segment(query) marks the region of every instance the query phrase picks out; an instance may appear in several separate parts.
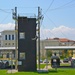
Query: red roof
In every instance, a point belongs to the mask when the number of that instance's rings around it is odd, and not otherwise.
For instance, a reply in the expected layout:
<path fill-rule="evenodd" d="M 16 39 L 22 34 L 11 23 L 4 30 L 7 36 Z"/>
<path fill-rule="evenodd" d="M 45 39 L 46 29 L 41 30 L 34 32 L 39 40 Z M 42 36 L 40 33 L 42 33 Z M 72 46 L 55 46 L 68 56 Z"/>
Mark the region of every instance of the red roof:
<path fill-rule="evenodd" d="M 61 42 L 75 42 L 74 40 L 72 40 L 65 38 L 50 38 L 47 40 L 57 40 Z"/>
<path fill-rule="evenodd" d="M 65 38 L 59 38 L 59 41 L 62 42 L 66 42 L 71 41 L 69 39 Z"/>

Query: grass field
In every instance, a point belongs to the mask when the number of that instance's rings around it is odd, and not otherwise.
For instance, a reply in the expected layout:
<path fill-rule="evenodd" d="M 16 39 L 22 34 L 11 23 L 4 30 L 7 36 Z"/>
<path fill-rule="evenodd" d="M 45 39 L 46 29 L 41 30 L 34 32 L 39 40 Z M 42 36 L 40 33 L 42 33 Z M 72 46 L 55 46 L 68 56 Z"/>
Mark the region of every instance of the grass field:
<path fill-rule="evenodd" d="M 47 64 L 40 64 L 40 68 L 43 69 L 46 65 Z M 38 64 L 37 67 L 38 69 Z"/>
<path fill-rule="evenodd" d="M 63 63 L 65 64 L 60 64 L 60 66 L 70 66 L 70 64 L 68 63 Z M 43 69 L 46 65 L 47 64 L 40 64 L 40 68 Z M 47 65 L 50 66 L 50 64 Z M 38 68 L 38 63 L 37 66 Z"/>
<path fill-rule="evenodd" d="M 12 74 L 11 73 L 9 74 L 7 72 L 7 70 L 0 70 L 0 75 L 70 75 L 75 75 L 75 69 L 69 69 L 71 68 L 67 69 L 57 69 L 57 71 L 53 70 L 49 70 L 49 72 L 48 73 L 44 73 L 32 72 L 19 72 Z"/>

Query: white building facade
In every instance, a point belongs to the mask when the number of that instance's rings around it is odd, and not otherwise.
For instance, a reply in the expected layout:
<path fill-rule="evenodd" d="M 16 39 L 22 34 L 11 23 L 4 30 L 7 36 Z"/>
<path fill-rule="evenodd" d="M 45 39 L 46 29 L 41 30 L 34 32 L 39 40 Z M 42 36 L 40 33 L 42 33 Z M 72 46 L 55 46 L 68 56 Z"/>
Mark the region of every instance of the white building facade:
<path fill-rule="evenodd" d="M 12 47 L 15 47 L 15 30 L 5 30 L 1 32 L 1 38 L 0 43 L 1 41 L 1 47 L 0 48 L 3 48 L 2 50 L 0 49 L 0 56 L 2 60 L 2 58 L 5 59 L 9 59 L 12 53 L 12 58 L 15 58 L 15 48 L 13 51 Z M 8 48 L 10 47 L 12 49 L 9 50 Z M 6 47 L 7 49 L 5 49 Z M 11 54 L 10 55 L 10 53 L 11 53 Z"/>
<path fill-rule="evenodd" d="M 2 39 L 1 43 L 2 47 L 15 47 L 15 31 L 13 30 L 6 30 L 1 32 Z"/>
<path fill-rule="evenodd" d="M 75 45 L 75 41 L 67 39 L 68 38 L 50 38 L 52 39 L 48 39 L 42 40 L 40 42 L 40 51 L 41 57 L 47 56 L 46 55 L 45 45 L 46 46 L 74 46 Z M 60 55 L 62 55 L 62 50 L 49 50 L 53 52 L 51 53 L 57 53 L 58 57 Z M 73 50 L 73 56 L 75 56 L 75 50 Z"/>

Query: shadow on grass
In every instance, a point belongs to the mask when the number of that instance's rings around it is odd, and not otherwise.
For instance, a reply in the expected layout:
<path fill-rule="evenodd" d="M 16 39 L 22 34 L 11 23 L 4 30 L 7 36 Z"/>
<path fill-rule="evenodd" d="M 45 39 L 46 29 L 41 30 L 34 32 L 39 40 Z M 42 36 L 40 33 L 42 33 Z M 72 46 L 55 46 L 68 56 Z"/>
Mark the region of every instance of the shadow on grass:
<path fill-rule="evenodd" d="M 56 70 L 52 69 L 54 70 L 49 70 L 49 73 L 58 73 L 58 70 Z"/>
<path fill-rule="evenodd" d="M 67 68 L 69 69 L 64 68 L 66 69 L 60 68 L 56 70 L 54 69 L 49 69 L 48 72 L 41 72 L 38 74 L 46 74 L 55 73 L 53 74 L 58 73 L 66 73 L 70 70 L 71 72 L 71 70 L 75 70 L 75 69 Z"/>
<path fill-rule="evenodd" d="M 49 73 L 54 73 L 65 72 L 65 70 L 61 69 L 49 69 Z"/>
<path fill-rule="evenodd" d="M 59 71 L 55 70 L 48 70 L 48 72 L 38 72 L 38 74 L 46 74 L 53 73 L 57 73 Z"/>
<path fill-rule="evenodd" d="M 50 72 L 38 72 L 38 74 L 48 74 Z"/>

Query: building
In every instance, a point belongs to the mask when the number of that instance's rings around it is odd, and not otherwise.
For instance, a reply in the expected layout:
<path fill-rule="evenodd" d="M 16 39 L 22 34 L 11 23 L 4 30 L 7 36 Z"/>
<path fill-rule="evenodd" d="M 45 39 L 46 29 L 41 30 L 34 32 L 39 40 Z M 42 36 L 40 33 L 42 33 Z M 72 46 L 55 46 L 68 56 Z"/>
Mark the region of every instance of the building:
<path fill-rule="evenodd" d="M 15 30 L 5 30 L 1 32 L 2 39 L 1 43 L 3 48 L 4 47 L 15 47 Z"/>
<path fill-rule="evenodd" d="M 55 40 L 51 39 L 52 40 L 45 39 L 47 40 L 41 40 L 40 43 L 40 51 L 41 57 L 47 56 L 46 55 L 45 46 L 59 46 L 59 40 Z M 53 51 L 52 49 L 53 54 L 55 51 L 58 55 L 59 54 L 59 50 L 55 50 Z"/>
<path fill-rule="evenodd" d="M 2 58 L 6 58 L 4 59 L 10 58 L 11 53 L 12 54 L 12 58 L 16 59 L 15 58 L 15 30 L 5 30 L 1 32 L 1 34 L 0 38 L 1 36 L 0 41 L 1 46 L 0 49 L 0 57 Z M 9 49 L 10 47 L 10 51 Z M 6 50 L 6 48 L 7 48 L 7 49 Z M 13 49 L 12 50 L 12 48 L 13 48 Z"/>
<path fill-rule="evenodd" d="M 74 46 L 75 45 L 75 41 L 74 40 L 70 40 L 66 38 L 48 38 L 50 39 L 41 40 L 40 43 L 40 51 L 41 57 L 45 57 L 46 55 L 45 46 Z M 53 54 L 55 51 L 57 54 L 58 55 L 62 55 L 62 50 L 51 50 Z M 75 50 L 72 51 L 71 49 L 72 53 L 73 51 L 73 56 L 75 54 Z"/>
<path fill-rule="evenodd" d="M 36 18 L 32 18 L 22 17 L 18 17 L 18 59 L 19 63 L 18 67 L 18 71 L 36 71 L 37 69 L 36 65 L 37 67 L 36 60 L 36 40 L 33 40 L 34 37 L 35 39 L 36 33 L 36 24 L 37 26 L 36 22 Z"/>
<path fill-rule="evenodd" d="M 50 39 L 40 40 L 40 56 L 43 57 L 46 55 L 45 48 L 44 50 L 45 46 L 75 46 L 75 41 L 73 40 L 72 40 L 65 38 L 48 38 Z M 5 30 L 1 32 L 0 39 L 0 47 L 15 47 L 15 30 Z M 52 50 L 53 54 L 55 51 L 59 56 L 59 54 L 62 55 L 62 50 L 58 51 L 60 50 L 56 51 L 58 50 Z M 73 56 L 75 56 L 75 50 L 73 50 Z M 38 54 L 38 51 L 37 52 Z M 3 52 L 2 51 L 2 53 L 3 53 Z M 14 53 L 15 53 L 15 52 L 14 51 Z"/>

